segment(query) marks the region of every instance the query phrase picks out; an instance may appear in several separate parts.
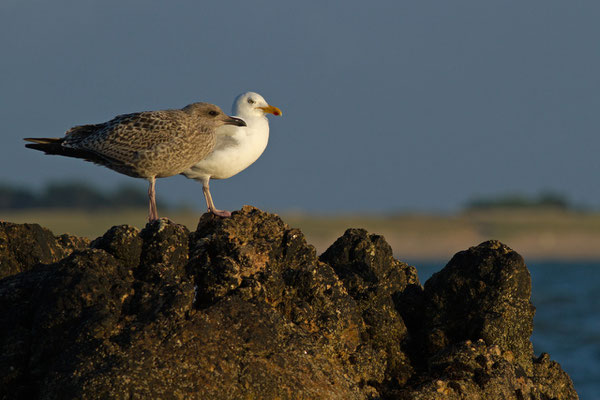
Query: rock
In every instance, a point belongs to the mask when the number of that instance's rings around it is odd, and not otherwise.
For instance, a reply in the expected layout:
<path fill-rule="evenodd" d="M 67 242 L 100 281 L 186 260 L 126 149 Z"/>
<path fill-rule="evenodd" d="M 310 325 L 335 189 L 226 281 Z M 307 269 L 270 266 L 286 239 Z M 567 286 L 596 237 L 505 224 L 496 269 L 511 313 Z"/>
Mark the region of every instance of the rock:
<path fill-rule="evenodd" d="M 378 384 L 379 390 L 385 392 L 389 386 L 400 387 L 406 383 L 414 372 L 408 356 L 410 336 L 401 314 L 396 310 L 394 298 L 400 295 L 410 286 L 420 286 L 415 268 L 393 258 L 391 247 L 387 244 L 382 236 L 372 235 L 361 229 L 349 229 L 334 244 L 321 255 L 320 260 L 331 265 L 351 296 L 358 304 L 363 320 L 367 326 L 368 342 L 377 351 L 381 351 L 386 361 L 386 373 L 384 382 Z"/>
<path fill-rule="evenodd" d="M 577 395 L 573 388 L 571 380 L 555 362 L 553 366 L 535 361 L 537 372 L 532 376 L 527 374 L 515 361 L 514 355 L 510 351 L 506 351 L 495 345 L 489 346 L 482 340 L 475 342 L 467 341 L 448 347 L 431 358 L 428 372 L 419 377 L 419 383 L 410 388 L 397 392 L 395 398 L 404 400 L 413 399 L 417 400 L 434 399 L 444 400 L 473 399 L 498 400 L 513 399 L 517 400 L 528 399 L 544 400 L 549 399 L 578 399 Z M 550 378 L 545 380 L 542 376 Z"/>
<path fill-rule="evenodd" d="M 66 235 L 55 237 L 51 231 L 36 224 L 17 224 L 0 221 L 0 279 L 9 276 L 28 270 L 39 264 L 49 264 L 60 260 L 75 250 L 84 248 L 89 244 L 89 240 Z"/>
<path fill-rule="evenodd" d="M 205 214 L 200 220 L 197 231 L 193 235 L 189 268 L 191 274 L 195 275 L 198 289 L 198 306 L 202 309 L 222 308 L 224 299 L 235 298 L 248 303 L 267 305 L 282 318 L 281 322 L 291 327 L 279 333 L 279 358 L 288 352 L 297 353 L 290 346 L 306 349 L 305 360 L 311 364 L 320 365 L 325 361 L 337 371 L 343 371 L 344 381 L 336 380 L 332 387 L 326 376 L 302 373 L 306 377 L 296 385 L 289 387 L 290 392 L 309 398 L 328 398 L 323 391 L 323 396 L 317 396 L 307 387 L 337 388 L 342 398 L 361 398 L 352 393 L 359 386 L 368 386 L 368 380 L 382 380 L 383 363 L 370 345 L 363 340 L 366 334 L 366 328 L 357 305 L 331 267 L 318 259 L 314 247 L 307 244 L 303 234 L 299 230 L 290 228 L 277 217 L 247 206 L 227 220 Z M 300 332 L 311 337 L 311 345 L 299 345 L 296 337 Z M 253 394 L 258 398 L 270 397 L 273 393 L 260 391 Z M 263 341 L 262 335 L 255 335 L 249 341 Z M 300 372 L 296 366 L 290 365 L 288 371 Z"/>
<path fill-rule="evenodd" d="M 541 398 L 556 399 L 577 399 L 578 397 L 573 387 L 570 377 L 562 369 L 558 363 L 550 360 L 550 356 L 546 353 L 542 353 L 538 358 L 534 360 L 533 367 L 534 374 L 532 379 L 538 393 L 541 393 L 545 396 Z"/>
<path fill-rule="evenodd" d="M 137 228 L 125 225 L 115 226 L 110 229 L 102 236 L 91 242 L 90 247 L 104 250 L 110 254 L 125 265 L 133 269 L 139 265 L 142 252 L 143 240 L 140 236 Z"/>
<path fill-rule="evenodd" d="M 172 398 L 189 399 L 282 398 L 339 399 L 577 399 L 569 377 L 546 354 L 534 359 L 530 341 L 533 306 L 529 303 L 530 277 L 521 257 L 499 242 L 487 242 L 458 254 L 421 288 L 415 268 L 396 260 L 384 238 L 359 229 L 350 229 L 319 257 L 300 231 L 289 227 L 278 217 L 247 206 L 227 219 L 204 214 L 195 233 L 164 219 L 149 224 L 141 231 L 129 226 L 116 226 L 91 243 L 72 237 L 58 237 L 36 225 L 0 224 L 0 253 L 6 277 L 0 281 L 0 372 L 0 398 L 33 399 Z"/>
<path fill-rule="evenodd" d="M 530 301 L 531 287 L 530 275 L 521 256 L 498 241 L 488 241 L 468 250 L 457 253 L 443 270 L 435 274 L 426 282 L 424 293 L 425 302 L 423 324 L 423 336 L 426 342 L 426 355 L 432 355 L 452 344 L 467 340 L 475 341 L 481 338 L 488 345 L 496 345 L 513 353 L 517 362 L 528 374 L 532 373 L 533 348 L 529 339 L 533 330 L 533 318 L 535 310 Z"/>

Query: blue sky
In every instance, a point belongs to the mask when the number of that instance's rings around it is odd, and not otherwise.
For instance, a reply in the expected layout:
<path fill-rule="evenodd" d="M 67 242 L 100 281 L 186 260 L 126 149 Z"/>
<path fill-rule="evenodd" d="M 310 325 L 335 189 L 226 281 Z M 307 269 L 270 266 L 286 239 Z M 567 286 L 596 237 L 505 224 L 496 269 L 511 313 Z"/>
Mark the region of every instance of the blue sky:
<path fill-rule="evenodd" d="M 476 1 L 308 1 L 302 2 L 242 1 L 203 2 L 191 1 L 56 1 L 6 0 L 0 3 L 0 118 L 2 122 L 0 181 L 41 188 L 45 182 L 76 179 L 107 188 L 123 183 L 146 189 L 146 183 L 79 160 L 47 156 L 24 148 L 23 136 L 60 136 L 73 125 L 105 121 L 120 113 L 180 107 L 195 101 L 210 101 L 229 111 L 235 95 L 248 90 L 256 91 L 284 111 L 283 118 L 271 117 L 271 140 L 265 153 L 252 167 L 232 178 L 210 184 L 218 208 L 237 209 L 248 203 L 270 211 L 300 210 L 312 212 L 384 212 L 408 210 L 454 211 L 473 196 L 509 193 L 535 194 L 548 189 L 563 193 L 576 203 L 600 208 L 600 136 L 598 132 L 600 113 L 600 3 L 591 1 L 568 2 L 555 0 L 486 2 Z M 180 176 L 157 181 L 157 196 L 174 204 L 184 203 L 205 208 L 200 184 Z"/>

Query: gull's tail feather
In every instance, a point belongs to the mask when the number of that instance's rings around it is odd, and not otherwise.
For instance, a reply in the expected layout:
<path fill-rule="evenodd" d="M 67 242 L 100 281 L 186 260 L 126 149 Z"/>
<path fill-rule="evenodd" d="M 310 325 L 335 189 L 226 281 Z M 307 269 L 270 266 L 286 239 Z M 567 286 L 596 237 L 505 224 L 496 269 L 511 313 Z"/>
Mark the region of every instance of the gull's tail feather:
<path fill-rule="evenodd" d="M 91 151 L 62 146 L 64 138 L 24 138 L 25 141 L 34 142 L 25 145 L 25 147 L 41 151 L 49 155 L 59 155 L 82 159 L 98 164 L 108 166 L 110 167 L 110 163 L 115 161 L 99 155 Z"/>
<path fill-rule="evenodd" d="M 28 141 L 36 143 L 44 144 L 51 143 L 55 143 L 60 142 L 64 139 L 60 138 L 24 138 L 25 141 Z"/>
<path fill-rule="evenodd" d="M 25 141 L 33 142 L 33 144 L 26 144 L 26 147 L 29 148 L 45 152 L 46 154 L 65 155 L 65 151 L 66 149 L 61 146 L 63 139 L 59 138 L 24 138 Z"/>

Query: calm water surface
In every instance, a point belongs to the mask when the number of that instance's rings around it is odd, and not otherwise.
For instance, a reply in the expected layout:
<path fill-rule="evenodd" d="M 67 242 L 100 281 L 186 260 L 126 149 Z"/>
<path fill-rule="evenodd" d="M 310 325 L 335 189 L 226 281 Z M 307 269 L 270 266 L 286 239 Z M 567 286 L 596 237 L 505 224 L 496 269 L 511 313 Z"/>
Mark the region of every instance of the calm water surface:
<path fill-rule="evenodd" d="M 600 261 L 598 262 L 527 262 L 532 278 L 532 302 L 536 308 L 534 323 L 534 332 L 531 338 L 536 356 L 545 351 L 550 354 L 552 360 L 558 361 L 572 379 L 581 400 L 600 400 Z M 444 267 L 445 263 L 421 263 L 417 262 L 410 263 L 418 268 L 420 282 L 424 283 L 432 274 Z"/>

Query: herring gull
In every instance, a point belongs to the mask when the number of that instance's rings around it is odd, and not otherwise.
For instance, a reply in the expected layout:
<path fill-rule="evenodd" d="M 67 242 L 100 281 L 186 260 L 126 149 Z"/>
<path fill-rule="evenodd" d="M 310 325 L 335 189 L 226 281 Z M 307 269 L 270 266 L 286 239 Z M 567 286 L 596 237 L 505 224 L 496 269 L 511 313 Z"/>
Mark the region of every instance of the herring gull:
<path fill-rule="evenodd" d="M 120 115 L 107 122 L 72 127 L 62 138 L 25 138 L 24 140 L 34 142 L 26 147 L 52 154 L 83 159 L 109 168 L 117 172 L 133 177 L 149 180 L 149 222 L 158 219 L 155 197 L 155 179 L 179 174 L 209 155 L 217 142 L 216 129 L 224 125 L 247 126 L 243 120 L 226 115 L 217 105 L 199 102 L 190 104 L 181 109 L 142 112 Z"/>
<path fill-rule="evenodd" d="M 257 160 L 266 148 L 269 136 L 269 124 L 266 114 L 270 113 L 277 116 L 283 115 L 279 108 L 269 105 L 259 93 L 248 92 L 239 95 L 234 101 L 232 109 L 232 114 L 246 122 L 246 127 L 234 126 L 223 126 L 218 129 L 217 142 L 211 153 L 190 168 L 181 173 L 188 178 L 200 181 L 203 186 L 203 191 L 209 212 L 222 217 L 231 217 L 231 212 L 217 209 L 214 205 L 209 188 L 209 179 L 225 179 L 235 175 L 245 169 Z"/>

